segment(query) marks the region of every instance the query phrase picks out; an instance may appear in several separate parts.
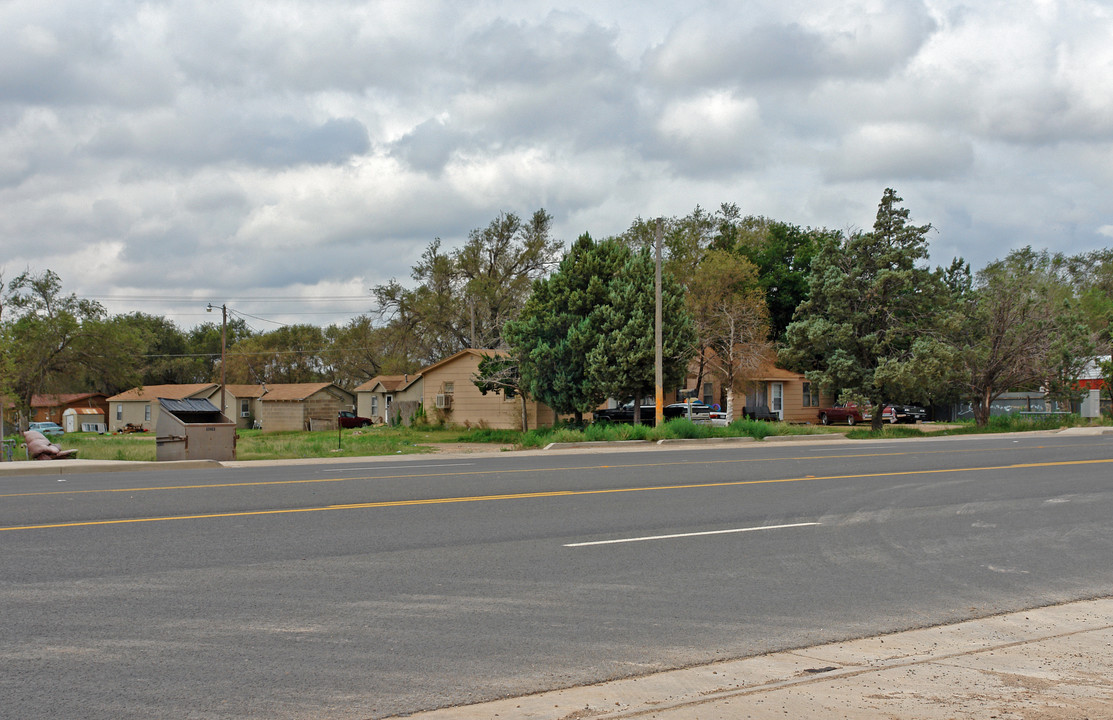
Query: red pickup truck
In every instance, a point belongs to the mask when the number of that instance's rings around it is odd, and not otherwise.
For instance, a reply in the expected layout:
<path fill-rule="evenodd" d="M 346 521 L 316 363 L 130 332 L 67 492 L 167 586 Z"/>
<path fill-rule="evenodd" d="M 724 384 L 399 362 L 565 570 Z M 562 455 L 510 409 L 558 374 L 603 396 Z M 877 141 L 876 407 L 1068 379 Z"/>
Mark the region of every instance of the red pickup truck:
<path fill-rule="evenodd" d="M 851 426 L 871 420 L 871 409 L 867 406 L 863 407 L 853 402 L 839 403 L 819 411 L 818 419 L 821 424 L 826 425 L 844 422 Z M 884 422 L 892 423 L 896 421 L 893 408 L 887 406 L 884 410 L 882 416 Z"/>
<path fill-rule="evenodd" d="M 339 423 L 342 428 L 353 428 L 370 426 L 373 422 L 368 418 L 362 417 L 357 415 L 351 411 L 340 411 L 338 417 Z"/>

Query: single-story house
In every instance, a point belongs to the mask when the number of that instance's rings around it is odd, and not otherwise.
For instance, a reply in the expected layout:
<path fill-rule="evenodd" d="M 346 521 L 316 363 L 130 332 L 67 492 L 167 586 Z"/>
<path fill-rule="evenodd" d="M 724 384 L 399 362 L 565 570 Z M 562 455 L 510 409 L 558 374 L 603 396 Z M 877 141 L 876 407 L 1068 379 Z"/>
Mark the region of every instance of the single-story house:
<path fill-rule="evenodd" d="M 228 418 L 236 423 L 237 428 L 251 428 L 259 416 L 258 400 L 267 393 L 267 387 L 263 385 L 239 384 L 227 384 L 224 388 L 224 403 L 223 414 Z M 208 399 L 216 406 L 220 406 L 220 388 L 218 385 Z"/>
<path fill-rule="evenodd" d="M 833 404 L 834 398 L 829 394 L 821 392 L 819 386 L 809 382 L 803 374 L 786 370 L 768 363 L 742 383 L 741 391 L 736 391 L 734 397 L 734 418 L 739 419 L 745 416 L 799 423 L 818 423 L 818 409 Z M 694 361 L 687 380 L 688 389 L 678 389 L 675 400 L 666 398 L 666 402 L 676 402 L 688 397 L 696 398 L 709 405 L 717 405 L 726 410 L 726 395 L 723 381 L 715 373 L 705 369 L 701 382 L 697 375 L 698 361 Z"/>
<path fill-rule="evenodd" d="M 803 374 L 768 365 L 750 379 L 745 386 L 744 407 L 747 415 L 758 417 L 765 411 L 777 419 L 795 423 L 818 423 L 818 412 L 821 407 L 829 407 L 836 399 L 829 394 L 822 393 L 819 385 L 809 382 Z"/>
<path fill-rule="evenodd" d="M 321 382 L 317 383 L 298 383 L 271 385 L 266 386 L 266 392 L 255 402 L 259 412 L 256 417 L 264 431 L 337 429 L 338 425 L 338 415 L 341 410 L 351 410 L 355 405 L 355 395 L 333 383 Z"/>
<path fill-rule="evenodd" d="M 102 416 L 108 413 L 107 395 L 103 393 L 72 393 L 70 394 L 39 394 L 33 395 L 31 403 L 31 422 L 54 422 L 62 426 L 63 416 L 66 410 L 83 408 L 97 410 Z"/>
<path fill-rule="evenodd" d="M 219 390 L 219 384 L 203 383 L 201 384 L 175 384 L 146 386 L 132 389 L 108 398 L 107 402 L 109 406 L 108 423 L 109 432 L 116 432 L 129 424 L 142 427 L 146 430 L 153 430 L 157 424 L 159 409 L 158 398 L 181 400 L 192 398 L 209 398 L 214 390 Z"/>
<path fill-rule="evenodd" d="M 398 416 L 402 416 L 403 424 L 409 424 L 417 405 L 423 402 L 423 381 L 420 373 L 397 375 L 379 375 L 355 388 L 356 402 L 356 415 L 370 419 L 375 424 L 385 423 L 394 424 Z"/>
<path fill-rule="evenodd" d="M 505 351 L 486 349 L 465 349 L 420 371 L 422 378 L 422 400 L 427 416 L 433 419 L 440 418 L 449 424 L 507 429 L 522 429 L 522 397 L 508 398 L 501 392 L 489 392 L 484 396 L 473 382 L 483 356 L 505 356 Z M 558 415 L 544 403 L 530 400 L 526 402 L 528 428 L 555 424 Z"/>

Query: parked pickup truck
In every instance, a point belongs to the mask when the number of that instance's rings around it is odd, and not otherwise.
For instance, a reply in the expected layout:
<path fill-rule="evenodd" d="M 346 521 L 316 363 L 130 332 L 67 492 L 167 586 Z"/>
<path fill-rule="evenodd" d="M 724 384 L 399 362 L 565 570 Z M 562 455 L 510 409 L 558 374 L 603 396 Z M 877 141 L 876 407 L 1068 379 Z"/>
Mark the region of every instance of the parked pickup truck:
<path fill-rule="evenodd" d="M 870 406 L 858 406 L 857 403 L 850 402 L 836 404 L 828 408 L 820 409 L 818 416 L 819 422 L 824 425 L 846 423 L 852 426 L 859 423 L 872 421 L 872 414 Z M 882 414 L 882 421 L 892 424 L 903 422 L 913 423 L 925 420 L 927 414 L 924 408 L 912 405 L 886 405 Z"/>
<path fill-rule="evenodd" d="M 339 423 L 342 428 L 353 428 L 370 426 L 373 422 L 368 418 L 359 416 L 351 411 L 340 411 L 338 417 Z"/>
<path fill-rule="evenodd" d="M 721 421 L 725 420 L 725 413 L 713 409 L 709 406 L 699 402 L 690 403 L 675 403 L 667 405 L 662 409 L 666 421 L 678 418 L 690 418 L 693 422 L 702 423 Z M 614 408 L 603 409 L 594 411 L 593 416 L 596 422 L 633 423 L 634 407 L 632 401 Z M 655 425 L 656 405 L 641 405 L 640 423 L 644 425 Z"/>

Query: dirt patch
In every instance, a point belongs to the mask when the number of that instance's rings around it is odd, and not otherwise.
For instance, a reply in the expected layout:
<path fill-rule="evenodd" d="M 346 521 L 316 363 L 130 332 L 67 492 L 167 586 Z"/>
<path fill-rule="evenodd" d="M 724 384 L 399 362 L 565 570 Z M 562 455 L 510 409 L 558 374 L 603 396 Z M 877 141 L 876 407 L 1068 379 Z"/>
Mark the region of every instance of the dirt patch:
<path fill-rule="evenodd" d="M 441 454 L 481 454 L 502 452 L 516 449 L 517 445 L 509 444 L 485 443 L 437 443 L 423 446 L 430 448 L 434 453 Z"/>

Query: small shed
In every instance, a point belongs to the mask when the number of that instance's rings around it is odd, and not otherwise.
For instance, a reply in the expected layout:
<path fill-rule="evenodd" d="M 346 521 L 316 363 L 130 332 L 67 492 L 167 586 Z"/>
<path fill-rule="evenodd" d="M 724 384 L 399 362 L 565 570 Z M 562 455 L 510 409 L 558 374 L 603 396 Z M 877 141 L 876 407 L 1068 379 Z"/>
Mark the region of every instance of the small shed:
<path fill-rule="evenodd" d="M 156 460 L 162 461 L 198 459 L 210 459 L 219 461 L 235 459 L 236 423 L 230 420 L 209 400 L 196 398 L 180 399 L 157 398 L 161 409 L 156 427 Z"/>
<path fill-rule="evenodd" d="M 98 408 L 67 408 L 62 414 L 63 420 L 62 425 L 66 433 L 83 432 L 95 432 L 103 434 L 107 431 L 104 412 Z"/>

